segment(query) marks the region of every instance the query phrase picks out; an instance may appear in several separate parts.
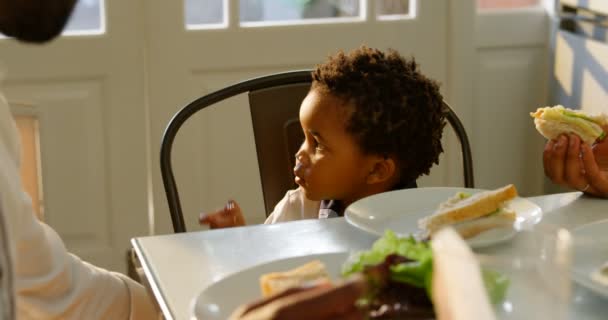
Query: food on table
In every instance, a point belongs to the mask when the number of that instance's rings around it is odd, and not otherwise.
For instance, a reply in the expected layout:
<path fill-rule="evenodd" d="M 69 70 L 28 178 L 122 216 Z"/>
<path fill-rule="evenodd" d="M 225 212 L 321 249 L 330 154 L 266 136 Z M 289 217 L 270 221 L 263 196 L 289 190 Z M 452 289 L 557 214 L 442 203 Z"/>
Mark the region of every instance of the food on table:
<path fill-rule="evenodd" d="M 555 139 L 562 134 L 566 134 L 573 133 L 579 136 L 581 140 L 589 144 L 602 140 L 606 137 L 607 133 L 603 131 L 602 126 L 608 125 L 608 116 L 604 114 L 594 116 L 588 115 L 582 111 L 565 108 L 560 105 L 551 107 L 538 108 L 536 112 L 530 113 L 534 120 L 536 128 L 546 139 Z"/>
<path fill-rule="evenodd" d="M 479 265 L 464 241 L 452 229 L 443 229 L 432 242 L 417 241 L 412 237 L 399 237 L 389 230 L 375 242 L 370 250 L 359 252 L 350 256 L 343 266 L 342 273 L 345 277 L 355 274 L 363 274 L 368 284 L 366 294 L 357 302 L 357 306 L 366 312 L 369 319 L 448 319 L 456 320 L 473 319 L 492 319 L 492 311 L 489 301 L 496 302 L 503 300 L 509 284 L 508 279 L 500 274 L 489 270 L 480 271 Z M 324 279 L 327 274 L 321 262 L 313 261 L 293 270 L 262 275 L 260 283 L 263 293 L 269 280 L 278 280 L 281 286 L 274 288 L 273 294 L 311 280 Z M 464 300 L 468 301 L 466 305 L 456 305 Z M 434 305 L 432 301 L 441 301 Z M 438 314 L 445 316 L 437 318 Z M 465 296 L 460 294 L 466 292 Z"/>
<path fill-rule="evenodd" d="M 593 272 L 592 272 L 591 276 L 592 280 L 593 280 L 604 286 L 608 286 L 608 261 L 607 261 L 599 268 Z"/>
<path fill-rule="evenodd" d="M 504 299 L 510 281 L 505 276 L 490 270 L 483 270 L 480 276 L 483 282 L 473 282 L 472 274 L 479 273 L 479 265 L 472 254 L 460 254 L 471 251 L 464 241 L 452 231 L 452 235 L 441 236 L 431 242 L 416 240 L 412 237 L 399 237 L 388 229 L 382 238 L 378 239 L 369 250 L 352 255 L 343 266 L 343 275 L 346 276 L 361 271 L 372 285 L 369 295 L 361 300 L 361 306 L 368 308 L 370 319 L 434 319 L 436 315 L 432 301 L 439 301 L 432 288 L 443 287 L 446 276 L 460 278 L 446 283 L 446 287 L 439 294 L 449 292 L 460 292 L 461 287 L 467 285 L 472 302 L 479 299 L 478 304 L 487 303 L 487 298 L 480 298 L 487 295 L 492 303 L 496 303 Z M 483 288 L 475 286 L 480 283 L 485 285 L 485 294 L 470 294 L 476 290 L 483 292 Z M 450 269 L 454 258 L 459 260 L 458 269 Z M 485 306 L 477 306 L 479 314 L 485 314 Z M 440 271 L 439 278 L 434 279 L 434 269 Z M 446 237 L 451 243 L 450 247 L 445 245 Z M 440 256 L 454 254 L 450 257 L 440 258 Z M 472 319 L 463 317 L 450 319 Z M 453 284 L 460 283 L 460 288 Z M 440 247 L 435 246 L 436 241 Z M 445 301 L 442 296 L 440 301 Z M 456 308 L 452 305 L 448 308 Z"/>
<path fill-rule="evenodd" d="M 343 275 L 347 276 L 361 271 L 371 284 L 369 293 L 358 303 L 369 311 L 369 319 L 434 319 L 435 315 L 430 293 L 432 280 L 433 254 L 428 242 L 420 242 L 411 237 L 405 238 L 399 238 L 391 231 L 387 231 L 384 236 L 376 241 L 370 250 L 361 252 L 351 256 L 345 263 L 342 271 Z"/>
<path fill-rule="evenodd" d="M 501 227 L 512 227 L 516 217 L 516 213 L 507 208 L 506 204 L 517 196 L 517 191 L 514 185 L 510 184 L 498 189 L 477 193 L 473 195 L 461 192 L 440 205 L 436 211 L 431 215 L 419 220 L 419 227 L 424 230 L 427 236 L 431 236 L 442 228 L 449 225 L 453 227 L 463 238 L 468 239 L 488 230 Z"/>
<path fill-rule="evenodd" d="M 263 275 L 260 278 L 260 285 L 263 297 L 267 297 L 290 288 L 300 286 L 311 282 L 324 281 L 330 281 L 325 265 L 320 260 L 313 260 L 313 261 L 294 269 L 282 272 L 276 272 Z"/>
<path fill-rule="evenodd" d="M 487 270 L 480 272 L 480 266 L 473 253 L 460 236 L 451 228 L 440 230 L 433 238 L 432 247 L 434 256 L 433 273 L 433 301 L 441 301 L 434 304 L 438 319 L 495 319 L 495 315 L 490 302 L 491 298 L 501 300 L 508 286 L 508 280 L 496 272 Z M 485 290 L 491 294 L 497 294 L 498 296 L 490 297 Z"/>

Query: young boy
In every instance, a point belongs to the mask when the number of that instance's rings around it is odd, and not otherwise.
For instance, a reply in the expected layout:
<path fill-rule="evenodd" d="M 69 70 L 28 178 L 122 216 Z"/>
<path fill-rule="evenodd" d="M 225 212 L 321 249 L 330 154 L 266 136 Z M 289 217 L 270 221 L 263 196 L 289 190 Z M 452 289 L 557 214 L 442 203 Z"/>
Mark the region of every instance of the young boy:
<path fill-rule="evenodd" d="M 311 88 L 301 105 L 299 117 L 305 136 L 305 140 L 296 154 L 295 181 L 300 187 L 295 190 L 290 190 L 276 206 L 266 223 L 342 216 L 346 207 L 359 199 L 382 192 L 416 186 L 415 180 L 423 174 L 427 174 L 442 152 L 441 139 L 445 121 L 441 95 L 437 83 L 421 74 L 414 59 L 405 59 L 394 51 L 384 52 L 364 46 L 347 54 L 339 52 L 314 70 Z M 245 224 L 240 208 L 233 200 L 223 208 L 210 214 L 202 214 L 198 222 L 213 228 L 240 226 Z"/>

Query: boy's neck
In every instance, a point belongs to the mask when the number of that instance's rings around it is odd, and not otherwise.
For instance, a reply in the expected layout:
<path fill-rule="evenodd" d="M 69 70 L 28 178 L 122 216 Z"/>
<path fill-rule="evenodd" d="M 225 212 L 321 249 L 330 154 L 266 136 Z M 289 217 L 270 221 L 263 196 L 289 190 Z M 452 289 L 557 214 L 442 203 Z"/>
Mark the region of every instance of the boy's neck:
<path fill-rule="evenodd" d="M 339 200 L 344 208 L 346 208 L 351 204 L 359 200 L 369 196 L 384 192 L 392 191 L 402 189 L 417 188 L 416 180 L 409 182 L 398 181 L 396 182 L 381 184 L 372 185 L 366 190 L 357 196 L 352 198 L 348 199 Z"/>

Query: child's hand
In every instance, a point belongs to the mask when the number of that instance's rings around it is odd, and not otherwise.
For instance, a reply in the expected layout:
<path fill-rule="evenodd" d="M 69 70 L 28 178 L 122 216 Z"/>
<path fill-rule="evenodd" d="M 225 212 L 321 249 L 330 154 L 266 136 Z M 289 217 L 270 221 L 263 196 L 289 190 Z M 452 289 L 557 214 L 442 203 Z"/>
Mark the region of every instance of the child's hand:
<path fill-rule="evenodd" d="M 201 213 L 199 217 L 199 225 L 208 225 L 211 229 L 232 227 L 241 226 L 245 226 L 245 220 L 240 208 L 238 204 L 234 200 L 230 200 L 224 207 L 220 209 L 210 213 Z"/>

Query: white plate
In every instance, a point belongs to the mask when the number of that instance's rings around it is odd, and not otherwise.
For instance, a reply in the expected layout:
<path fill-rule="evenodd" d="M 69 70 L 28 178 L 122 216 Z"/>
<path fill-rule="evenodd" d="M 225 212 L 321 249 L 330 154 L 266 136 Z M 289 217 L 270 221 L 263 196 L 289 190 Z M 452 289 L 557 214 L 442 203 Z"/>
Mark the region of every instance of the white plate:
<path fill-rule="evenodd" d="M 478 189 L 443 187 L 435 187 L 433 188 L 421 188 L 398 190 L 374 195 L 355 202 L 345 210 L 345 216 L 347 221 L 354 226 L 371 233 L 381 236 L 387 228 L 400 235 L 419 234 L 418 220 L 433 213 L 439 204 L 454 196 L 458 192 L 476 193 L 487 190 Z M 509 240 L 514 237 L 517 231 L 530 228 L 540 221 L 542 217 L 542 209 L 529 200 L 518 197 L 511 201 L 508 207 L 514 210 L 518 215 L 512 228 L 502 228 L 490 230 L 468 240 L 470 247 L 479 248 L 492 245 Z"/>
<path fill-rule="evenodd" d="M 267 273 L 285 271 L 298 267 L 313 260 L 318 259 L 324 263 L 332 280 L 340 279 L 341 268 L 343 264 L 349 256 L 349 252 L 339 252 L 337 253 L 332 253 L 302 256 L 275 261 L 253 267 L 229 276 L 213 284 L 199 294 L 192 302 L 192 320 L 212 320 L 219 319 L 223 320 L 228 319 L 232 312 L 241 305 L 252 302 L 261 298 L 261 293 L 259 283 L 260 276 Z"/>
<path fill-rule="evenodd" d="M 603 296 L 608 298 L 608 287 L 597 282 L 591 278 L 591 274 L 608 261 L 608 220 L 601 221 L 579 227 L 572 230 L 574 241 L 574 256 L 572 268 L 573 278 L 579 284 Z"/>

